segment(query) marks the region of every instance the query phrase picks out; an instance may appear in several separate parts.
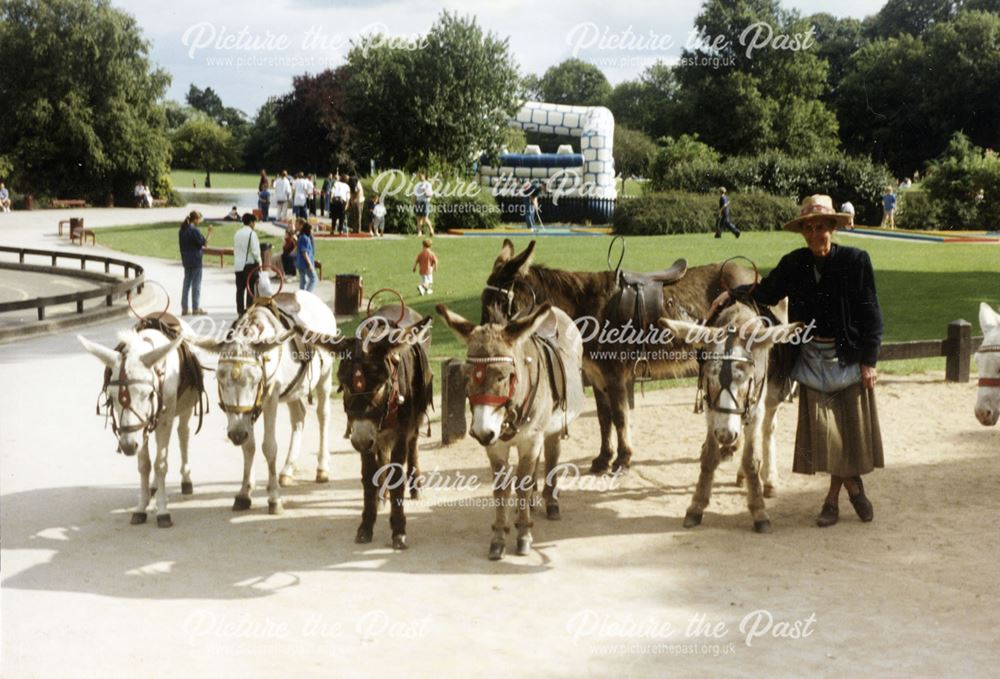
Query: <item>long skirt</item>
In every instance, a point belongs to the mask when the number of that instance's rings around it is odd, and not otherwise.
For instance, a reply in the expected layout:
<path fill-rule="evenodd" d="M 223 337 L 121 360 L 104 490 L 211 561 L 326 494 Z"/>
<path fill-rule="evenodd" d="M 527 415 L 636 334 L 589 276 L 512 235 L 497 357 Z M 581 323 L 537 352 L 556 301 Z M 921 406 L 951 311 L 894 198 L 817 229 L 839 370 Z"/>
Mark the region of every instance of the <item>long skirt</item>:
<path fill-rule="evenodd" d="M 801 474 L 828 473 L 834 476 L 849 477 L 867 474 L 877 467 L 884 467 L 883 448 L 874 392 L 857 383 L 832 393 L 825 393 L 800 384 L 798 424 L 794 452 L 793 471 Z"/>

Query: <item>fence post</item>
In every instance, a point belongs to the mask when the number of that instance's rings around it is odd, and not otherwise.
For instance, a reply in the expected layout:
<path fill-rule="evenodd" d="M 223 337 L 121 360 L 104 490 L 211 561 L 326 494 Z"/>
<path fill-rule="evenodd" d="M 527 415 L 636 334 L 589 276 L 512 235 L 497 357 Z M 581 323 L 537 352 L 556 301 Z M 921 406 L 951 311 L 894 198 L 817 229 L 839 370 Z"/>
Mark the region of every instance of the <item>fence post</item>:
<path fill-rule="evenodd" d="M 441 422 L 442 444 L 447 445 L 463 438 L 466 433 L 464 377 L 462 373 L 462 361 L 455 359 L 448 359 L 442 363 L 441 395 Z"/>
<path fill-rule="evenodd" d="M 948 325 L 947 336 L 946 381 L 966 383 L 970 381 L 970 364 L 972 352 L 971 327 L 970 322 L 960 319 L 952 322 Z"/>

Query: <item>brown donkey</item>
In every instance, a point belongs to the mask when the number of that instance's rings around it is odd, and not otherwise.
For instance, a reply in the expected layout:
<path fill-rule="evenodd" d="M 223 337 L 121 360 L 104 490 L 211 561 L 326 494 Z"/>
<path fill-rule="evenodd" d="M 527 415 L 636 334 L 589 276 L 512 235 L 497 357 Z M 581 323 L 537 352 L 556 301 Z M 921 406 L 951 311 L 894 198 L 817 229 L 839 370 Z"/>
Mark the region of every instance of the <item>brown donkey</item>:
<path fill-rule="evenodd" d="M 426 346 L 431 318 L 422 316 L 408 307 L 388 305 L 377 310 L 358 330 L 355 337 L 321 340 L 316 345 L 338 354 L 340 361 L 337 373 L 352 445 L 361 455 L 364 504 L 362 520 L 355 537 L 357 543 L 371 543 L 380 494 L 387 489 L 391 500 L 390 519 L 393 549 L 407 549 L 404 495 L 408 486 L 414 499 L 418 493 L 418 434 L 433 397 L 432 376 L 427 356 Z"/>
<path fill-rule="evenodd" d="M 661 379 L 677 376 L 695 366 L 695 354 L 679 343 L 663 343 L 667 334 L 658 327 L 659 317 L 690 321 L 706 317 L 711 303 L 721 290 L 721 264 L 709 264 L 684 270 L 686 266 L 681 260 L 672 268 L 656 274 L 629 274 L 615 271 L 573 272 L 533 264 L 534 240 L 519 254 L 515 255 L 513 243 L 506 238 L 482 294 L 482 322 L 504 318 L 513 318 L 530 311 L 535 304 L 549 303 L 567 313 L 579 325 L 584 341 L 583 369 L 594 389 L 601 434 L 601 450 L 592 463 L 590 473 L 626 470 L 630 465 L 633 452 L 630 434 L 628 395 L 629 382 L 640 369 L 646 377 Z M 623 311 L 623 303 L 638 308 L 644 295 L 636 294 L 632 300 L 622 294 L 622 284 L 636 283 L 646 291 L 646 309 L 638 323 L 631 316 L 631 310 Z M 754 282 L 752 270 L 737 266 L 724 268 L 728 287 Z M 617 456 L 612 467 L 611 430 L 613 425 L 617 433 Z M 650 299 L 648 292 L 663 299 Z"/>
<path fill-rule="evenodd" d="M 531 516 L 540 457 L 544 446 L 546 473 L 544 495 L 547 518 L 554 520 L 560 518 L 556 481 L 561 439 L 566 433 L 568 426 L 581 412 L 584 402 L 581 372 L 583 343 L 571 319 L 563 312 L 545 304 L 523 319 L 477 326 L 439 304 L 437 310 L 456 336 L 468 346 L 464 370 L 473 419 L 470 432 L 486 449 L 494 476 L 493 489 L 496 514 L 489 554 L 491 561 L 503 558 L 506 548 L 506 534 L 509 530 L 507 506 L 511 505 L 511 486 L 517 491 L 517 555 L 528 555 L 532 543 Z M 516 447 L 518 452 L 517 470 L 513 474 L 509 462 L 510 447 Z"/>

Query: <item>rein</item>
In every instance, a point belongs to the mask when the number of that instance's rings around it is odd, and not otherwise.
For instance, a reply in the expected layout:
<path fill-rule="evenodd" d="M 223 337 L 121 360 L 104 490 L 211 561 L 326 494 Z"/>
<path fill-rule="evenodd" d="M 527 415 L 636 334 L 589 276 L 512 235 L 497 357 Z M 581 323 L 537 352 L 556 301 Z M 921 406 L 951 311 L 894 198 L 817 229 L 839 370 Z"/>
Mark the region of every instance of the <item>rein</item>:
<path fill-rule="evenodd" d="M 978 377 L 978 387 L 990 387 L 995 388 L 1000 387 L 1000 378 L 992 377 Z M 977 351 L 976 353 L 1000 353 L 1000 345 L 982 345 Z"/>
<path fill-rule="evenodd" d="M 718 406 L 723 392 L 728 393 L 733 402 L 738 405 L 740 401 L 736 393 L 732 392 L 732 377 L 733 363 L 748 363 L 753 371 L 755 364 L 752 355 L 742 355 L 733 353 L 734 348 L 736 331 L 734 326 L 729 326 L 723 355 L 710 360 L 719 360 L 722 364 L 719 379 L 721 389 L 713 400 L 710 389 L 706 389 L 705 366 L 707 360 L 701 361 L 699 368 L 698 388 L 696 398 L 695 413 L 703 413 L 706 402 L 710 411 L 719 413 L 740 415 L 744 422 L 748 420 L 752 409 L 759 401 L 762 395 L 766 380 L 762 380 L 757 385 L 753 374 L 750 375 L 747 395 L 742 408 L 732 408 Z"/>

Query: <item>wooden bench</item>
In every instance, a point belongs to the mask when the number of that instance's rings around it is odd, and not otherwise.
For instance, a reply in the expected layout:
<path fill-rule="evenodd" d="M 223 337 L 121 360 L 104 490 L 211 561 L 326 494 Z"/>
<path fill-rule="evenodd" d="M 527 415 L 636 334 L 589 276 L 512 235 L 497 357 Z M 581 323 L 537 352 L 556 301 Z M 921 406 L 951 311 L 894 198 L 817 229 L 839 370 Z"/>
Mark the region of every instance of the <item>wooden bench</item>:
<path fill-rule="evenodd" d="M 52 199 L 52 208 L 58 208 L 77 207 L 81 208 L 86 207 L 86 202 L 82 199 Z"/>
<path fill-rule="evenodd" d="M 76 242 L 81 246 L 85 245 L 84 241 L 89 237 L 92 245 L 96 245 L 96 234 L 91 230 L 83 227 L 70 231 L 70 237 L 71 243 Z"/>
<path fill-rule="evenodd" d="M 70 222 L 69 218 L 64 220 L 59 220 L 58 225 L 58 234 L 61 238 L 63 234 L 63 227 L 65 226 L 69 227 Z"/>
<path fill-rule="evenodd" d="M 167 200 L 163 198 L 154 198 L 152 201 L 152 207 L 167 207 Z"/>
<path fill-rule="evenodd" d="M 203 255 L 210 256 L 218 256 L 220 268 L 224 266 L 224 258 L 227 256 L 233 256 L 235 250 L 231 247 L 206 247 L 202 249 Z M 322 266 L 322 262 L 316 259 L 315 266 L 318 280 L 323 280 Z"/>

